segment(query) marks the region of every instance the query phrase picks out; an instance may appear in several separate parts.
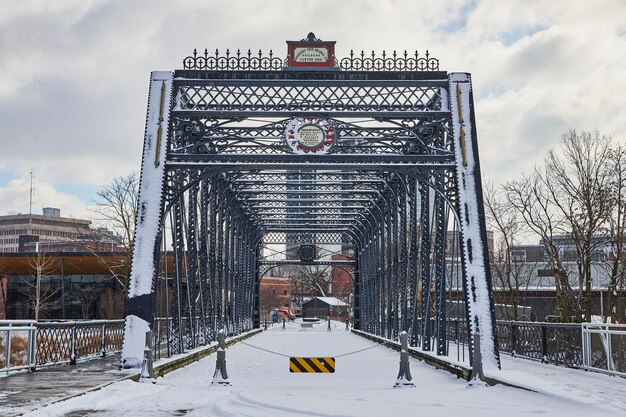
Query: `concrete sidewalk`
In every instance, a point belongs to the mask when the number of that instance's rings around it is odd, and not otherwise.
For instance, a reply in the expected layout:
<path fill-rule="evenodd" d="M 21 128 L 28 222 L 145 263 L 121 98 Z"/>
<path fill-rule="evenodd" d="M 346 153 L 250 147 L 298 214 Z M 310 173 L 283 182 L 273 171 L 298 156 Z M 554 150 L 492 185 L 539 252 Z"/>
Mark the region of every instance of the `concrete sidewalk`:
<path fill-rule="evenodd" d="M 123 379 L 128 376 L 128 372 L 118 370 L 120 360 L 119 353 L 102 359 L 98 358 L 80 362 L 76 365 L 67 364 L 47 367 L 43 367 L 34 372 L 22 372 L 0 377 L 0 416 L 13 416 L 25 413 L 43 404 L 49 404 L 69 396 L 80 393 L 103 384 Z"/>

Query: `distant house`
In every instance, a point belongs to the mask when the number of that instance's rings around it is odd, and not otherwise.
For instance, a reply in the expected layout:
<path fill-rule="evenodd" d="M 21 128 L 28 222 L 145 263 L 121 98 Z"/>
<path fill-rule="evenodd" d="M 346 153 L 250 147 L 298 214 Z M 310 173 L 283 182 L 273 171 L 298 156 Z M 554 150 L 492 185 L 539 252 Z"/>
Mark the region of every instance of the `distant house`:
<path fill-rule="evenodd" d="M 302 304 L 303 317 L 314 317 L 325 318 L 330 315 L 332 319 L 345 320 L 349 315 L 349 305 L 335 297 L 314 297 L 314 298 Z"/>

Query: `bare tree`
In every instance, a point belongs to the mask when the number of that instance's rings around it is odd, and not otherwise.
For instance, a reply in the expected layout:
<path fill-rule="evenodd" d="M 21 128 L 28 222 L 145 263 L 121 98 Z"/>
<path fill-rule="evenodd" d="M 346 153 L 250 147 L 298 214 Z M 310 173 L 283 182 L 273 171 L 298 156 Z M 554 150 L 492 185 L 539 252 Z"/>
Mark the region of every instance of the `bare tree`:
<path fill-rule="evenodd" d="M 53 305 L 57 302 L 57 295 L 61 289 L 60 287 L 54 288 L 51 284 L 51 275 L 55 267 L 54 260 L 46 255 L 46 253 L 38 251 L 28 258 L 28 263 L 33 272 L 34 282 L 27 280 L 22 281 L 33 290 L 28 292 L 27 296 L 33 305 L 34 319 L 39 320 L 42 315 Z"/>
<path fill-rule="evenodd" d="M 494 284 L 506 294 L 506 301 L 512 303 L 513 310 L 504 309 L 504 314 L 508 315 L 506 319 L 518 320 L 519 306 L 522 300 L 523 290 L 527 290 L 531 282 L 532 277 L 536 270 L 536 263 L 530 263 L 523 259 L 518 259 L 513 256 L 513 250 L 524 230 L 524 224 L 519 218 L 519 213 L 504 194 L 502 187 L 496 187 L 491 182 L 484 187 L 485 212 L 489 228 L 496 232 L 496 242 L 491 267 Z"/>
<path fill-rule="evenodd" d="M 328 266 L 312 265 L 291 265 L 284 267 L 283 273 L 287 275 L 292 282 L 292 288 L 295 286 L 312 295 L 317 296 L 325 296 L 329 289 L 331 278 L 329 271 L 330 267 Z"/>
<path fill-rule="evenodd" d="M 99 256 L 101 261 L 108 269 L 125 291 L 127 286 L 127 281 L 130 274 L 138 198 L 138 188 L 139 182 L 137 173 L 133 172 L 125 176 L 116 177 L 109 185 L 103 187 L 97 194 L 95 210 L 99 217 L 98 222 L 106 232 L 107 237 L 124 249 L 124 256 L 113 260 Z M 98 254 L 92 251 L 97 257 Z"/>
<path fill-rule="evenodd" d="M 102 292 L 101 291 L 98 301 L 98 312 L 101 319 L 116 319 L 123 318 L 125 304 L 124 295 L 113 289 L 109 288 Z"/>
<path fill-rule="evenodd" d="M 614 175 L 610 168 L 610 158 L 612 154 L 612 139 L 597 132 L 590 133 L 572 130 L 562 135 L 560 149 L 549 151 L 542 168 L 536 168 L 533 174 L 505 185 L 507 196 L 529 228 L 540 236 L 551 265 L 554 269 L 557 292 L 557 315 L 560 320 L 566 320 L 568 315 L 573 315 L 577 321 L 589 320 L 592 313 L 592 264 L 599 249 L 607 244 L 610 239 L 607 227 L 612 209 L 615 205 L 612 190 Z M 578 285 L 575 291 L 571 286 L 563 262 L 570 255 L 576 262 Z M 555 241 L 556 236 L 571 240 L 571 249 Z"/>
<path fill-rule="evenodd" d="M 78 302 L 81 313 L 81 318 L 86 320 L 91 318 L 92 307 L 102 292 L 98 287 L 92 286 L 91 288 L 72 291 L 69 295 L 70 298 L 75 300 Z"/>
<path fill-rule="evenodd" d="M 545 164 L 545 174 L 544 181 L 549 192 L 550 201 L 567 226 L 566 235 L 571 236 L 575 249 L 579 283 L 579 292 L 584 292 L 584 308 L 585 317 L 588 321 L 592 312 L 592 265 L 593 255 L 597 248 L 606 244 L 608 238 L 605 227 L 611 210 L 610 186 L 612 179 L 608 164 L 611 151 L 611 139 L 596 132 L 590 133 L 571 130 L 562 136 L 560 154 L 552 150 L 548 154 Z"/>
<path fill-rule="evenodd" d="M 550 193 L 547 189 L 543 175 L 538 169 L 532 175 L 523 177 L 519 180 L 510 182 L 504 185 L 508 201 L 520 215 L 528 228 L 540 237 L 548 258 L 548 263 L 555 275 L 556 297 L 556 314 L 559 321 L 564 322 L 570 321 L 569 316 L 573 315 L 580 322 L 580 310 L 576 296 L 569 282 L 569 275 L 564 265 L 561 252 L 555 244 L 554 237 L 564 231 L 564 222 L 562 218 L 556 215 L 553 207 L 549 199 Z"/>
<path fill-rule="evenodd" d="M 609 171 L 612 179 L 611 190 L 611 208 L 607 227 L 609 235 L 610 249 L 606 261 L 609 279 L 607 295 L 607 310 L 614 323 L 625 323 L 624 289 L 626 274 L 626 147 L 619 145 L 613 148 L 609 157 Z"/>

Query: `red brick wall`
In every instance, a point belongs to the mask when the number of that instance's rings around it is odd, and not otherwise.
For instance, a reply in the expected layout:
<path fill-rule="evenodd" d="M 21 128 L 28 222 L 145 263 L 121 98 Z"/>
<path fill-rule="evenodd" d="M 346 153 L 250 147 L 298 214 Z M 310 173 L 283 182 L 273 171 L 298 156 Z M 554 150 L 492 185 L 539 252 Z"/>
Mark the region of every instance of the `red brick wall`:
<path fill-rule="evenodd" d="M 340 298 L 346 297 L 353 292 L 353 284 L 352 279 L 350 275 L 345 269 L 338 267 L 333 267 L 331 271 L 331 295 Z M 332 258 L 334 260 L 348 260 L 348 255 L 333 255 Z"/>

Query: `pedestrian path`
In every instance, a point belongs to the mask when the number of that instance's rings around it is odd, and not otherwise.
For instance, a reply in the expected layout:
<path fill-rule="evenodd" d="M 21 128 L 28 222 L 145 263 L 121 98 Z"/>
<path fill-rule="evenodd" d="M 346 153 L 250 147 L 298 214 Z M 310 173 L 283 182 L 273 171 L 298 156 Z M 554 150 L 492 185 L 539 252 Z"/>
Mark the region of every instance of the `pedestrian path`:
<path fill-rule="evenodd" d="M 156 384 L 139 384 L 128 380 L 110 385 L 100 390 L 29 413 L 32 417 L 77 416 L 94 417 L 127 415 L 135 417 L 150 416 L 224 416 L 267 417 L 279 415 L 294 417 L 314 416 L 343 417 L 360 417 L 388 415 L 436 415 L 444 417 L 456 415 L 480 415 L 484 417 L 543 415 L 577 417 L 626 415 L 626 404 L 610 398 L 626 391 L 626 381 L 618 378 L 505 357 L 501 377 L 511 378 L 541 392 L 533 392 L 504 385 L 489 387 L 480 384 L 468 387 L 467 382 L 412 358 L 410 364 L 415 388 L 393 388 L 398 371 L 399 353 L 345 331 L 337 324 L 330 333 L 323 325 L 304 330 L 296 323 L 289 323 L 286 330 L 277 326 L 226 349 L 226 360 L 230 386 L 212 384 L 215 361 L 215 354 L 156 380 Z M 335 358 L 335 373 L 290 373 L 290 359 L 295 357 Z M 601 391 L 611 388 L 606 395 Z M 586 389 L 589 395 L 582 396 Z"/>
<path fill-rule="evenodd" d="M 43 404 L 49 404 L 72 395 L 80 393 L 101 385 L 123 379 L 129 373 L 118 370 L 120 359 L 118 354 L 96 359 L 80 362 L 76 365 L 67 364 L 41 368 L 34 372 L 22 372 L 0 377 L 0 416 L 19 415 Z"/>

